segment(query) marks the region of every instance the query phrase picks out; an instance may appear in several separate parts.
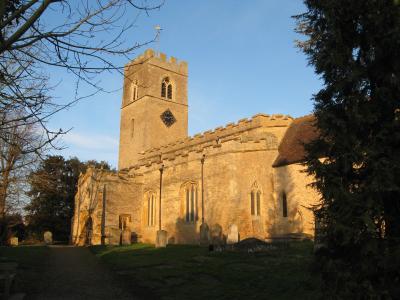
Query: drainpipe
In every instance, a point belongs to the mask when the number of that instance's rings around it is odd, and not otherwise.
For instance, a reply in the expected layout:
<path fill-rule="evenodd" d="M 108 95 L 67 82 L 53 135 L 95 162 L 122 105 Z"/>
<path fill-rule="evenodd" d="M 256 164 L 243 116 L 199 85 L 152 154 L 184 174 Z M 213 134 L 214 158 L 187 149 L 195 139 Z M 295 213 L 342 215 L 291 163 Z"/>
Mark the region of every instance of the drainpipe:
<path fill-rule="evenodd" d="M 162 163 L 160 170 L 159 168 L 160 174 L 160 183 L 159 200 L 159 230 L 161 230 L 161 207 L 162 191 L 162 181 L 164 166 Z"/>
<path fill-rule="evenodd" d="M 103 191 L 102 206 L 103 206 L 101 222 L 101 245 L 105 245 L 105 227 L 106 209 L 106 186 L 104 183 L 103 187 Z"/>
<path fill-rule="evenodd" d="M 204 191 L 204 167 L 205 155 L 204 153 L 201 159 L 201 193 L 202 211 L 202 224 L 204 224 Z"/>

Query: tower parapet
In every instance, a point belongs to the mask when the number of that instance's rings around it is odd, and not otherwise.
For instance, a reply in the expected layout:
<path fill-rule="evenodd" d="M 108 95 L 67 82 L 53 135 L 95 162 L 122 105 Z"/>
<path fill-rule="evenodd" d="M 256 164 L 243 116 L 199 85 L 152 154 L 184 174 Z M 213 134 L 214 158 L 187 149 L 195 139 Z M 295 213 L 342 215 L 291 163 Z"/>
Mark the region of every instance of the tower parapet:
<path fill-rule="evenodd" d="M 172 56 L 168 57 L 165 53 L 160 52 L 156 52 L 152 49 L 146 49 L 145 52 L 137 57 L 125 66 L 125 69 L 128 73 L 135 70 L 139 66 L 145 63 L 153 64 L 186 76 L 188 75 L 188 65 L 186 61 L 180 60 Z"/>

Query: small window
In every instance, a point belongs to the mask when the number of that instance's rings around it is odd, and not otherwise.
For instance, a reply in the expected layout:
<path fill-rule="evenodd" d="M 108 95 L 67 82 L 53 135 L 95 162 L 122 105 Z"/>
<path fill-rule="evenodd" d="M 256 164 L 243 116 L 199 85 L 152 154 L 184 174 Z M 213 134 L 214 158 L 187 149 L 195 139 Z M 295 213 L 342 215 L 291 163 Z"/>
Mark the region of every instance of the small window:
<path fill-rule="evenodd" d="M 161 86 L 161 97 L 166 99 L 170 99 L 171 100 L 173 96 L 173 91 L 172 84 L 169 79 L 168 77 L 167 77 L 163 79 Z"/>
<path fill-rule="evenodd" d="M 147 226 L 151 227 L 156 225 L 156 197 L 155 193 L 151 192 L 148 192 L 145 201 L 148 202 L 144 204 L 146 204 Z"/>
<path fill-rule="evenodd" d="M 131 119 L 131 132 L 130 130 L 131 134 L 131 138 L 135 137 L 134 136 L 134 131 L 135 127 L 134 129 L 135 124 L 135 120 L 133 119 Z"/>
<path fill-rule="evenodd" d="M 251 200 L 250 198 L 251 206 L 251 215 L 254 216 L 260 216 L 261 208 L 261 192 L 258 190 L 253 190 L 251 193 Z"/>
<path fill-rule="evenodd" d="M 252 190 L 251 195 L 251 215 L 255 215 L 255 211 L 254 198 L 254 193 Z"/>
<path fill-rule="evenodd" d="M 138 99 L 138 86 L 136 81 L 132 83 L 132 87 L 131 91 L 132 95 L 132 101 L 134 101 Z"/>
<path fill-rule="evenodd" d="M 287 196 L 285 192 L 283 190 L 282 195 L 282 207 L 283 217 L 287 217 L 288 216 L 287 201 Z"/>

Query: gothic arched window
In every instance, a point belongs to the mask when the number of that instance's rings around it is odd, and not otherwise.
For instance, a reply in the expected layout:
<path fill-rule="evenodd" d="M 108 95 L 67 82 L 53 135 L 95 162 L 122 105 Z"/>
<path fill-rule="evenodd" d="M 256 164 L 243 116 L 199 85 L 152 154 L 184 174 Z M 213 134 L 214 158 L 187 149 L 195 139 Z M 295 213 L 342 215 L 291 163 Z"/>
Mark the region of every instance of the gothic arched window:
<path fill-rule="evenodd" d="M 173 95 L 172 83 L 170 81 L 168 77 L 167 77 L 163 79 L 161 86 L 161 97 L 167 99 L 172 99 Z"/>
<path fill-rule="evenodd" d="M 156 195 L 153 191 L 148 191 L 145 195 L 144 203 L 145 221 L 147 226 L 151 227 L 156 225 Z"/>
<path fill-rule="evenodd" d="M 287 200 L 287 196 L 284 190 L 282 193 L 282 209 L 283 217 L 287 217 L 288 215 Z"/>
<path fill-rule="evenodd" d="M 186 184 L 185 183 L 183 190 L 183 209 L 185 222 L 190 223 L 192 223 L 198 220 L 198 189 L 196 184 L 191 182 Z"/>
<path fill-rule="evenodd" d="M 261 192 L 259 191 L 252 191 L 251 194 L 251 215 L 254 216 L 260 216 L 261 208 Z"/>
<path fill-rule="evenodd" d="M 261 212 L 261 192 L 258 188 L 258 184 L 255 182 L 252 187 L 252 190 L 250 195 L 251 209 L 251 215 L 254 216 L 260 216 Z"/>

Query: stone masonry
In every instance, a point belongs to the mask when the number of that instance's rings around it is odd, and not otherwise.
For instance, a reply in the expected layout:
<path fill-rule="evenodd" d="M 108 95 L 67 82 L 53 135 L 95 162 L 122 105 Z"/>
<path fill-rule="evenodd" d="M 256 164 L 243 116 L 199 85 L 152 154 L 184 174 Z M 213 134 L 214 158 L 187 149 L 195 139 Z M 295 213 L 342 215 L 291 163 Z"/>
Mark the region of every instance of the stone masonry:
<path fill-rule="evenodd" d="M 187 64 L 172 57 L 167 59 L 166 55 L 149 49 L 125 67 L 124 95 L 122 100 L 119 160 L 119 171 L 113 172 L 90 168 L 79 180 L 72 226 L 72 243 L 77 245 L 88 244 L 121 244 L 122 231 L 128 227 L 132 234 L 132 241 L 155 243 L 157 230 L 166 230 L 168 243 L 200 243 L 200 226 L 204 221 L 213 233 L 216 229 L 223 231 L 221 239 L 225 241 L 231 225 L 236 225 L 240 239 L 255 237 L 265 240 L 292 234 L 312 236 L 314 231 L 314 218 L 310 208 L 318 199 L 318 193 L 308 186 L 313 180 L 302 171 L 304 167 L 299 162 L 291 163 L 289 158 L 286 164 L 273 165 L 280 153 L 280 144 L 294 121 L 290 116 L 261 114 L 189 137 L 187 135 L 188 111 L 187 86 Z"/>

